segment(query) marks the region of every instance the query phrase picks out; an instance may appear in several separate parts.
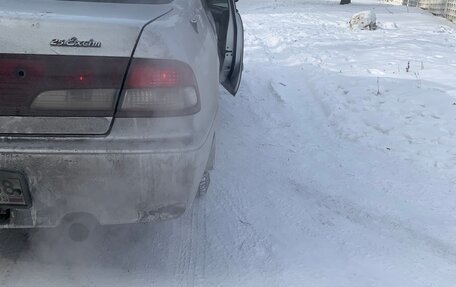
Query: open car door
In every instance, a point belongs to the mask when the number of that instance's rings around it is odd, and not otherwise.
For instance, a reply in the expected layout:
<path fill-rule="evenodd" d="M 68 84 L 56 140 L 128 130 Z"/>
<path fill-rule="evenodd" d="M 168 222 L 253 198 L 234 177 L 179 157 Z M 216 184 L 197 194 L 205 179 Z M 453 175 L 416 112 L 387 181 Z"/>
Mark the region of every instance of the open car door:
<path fill-rule="evenodd" d="M 214 20 L 218 37 L 218 44 L 220 63 L 220 82 L 228 92 L 234 95 L 237 93 L 241 80 L 243 65 L 244 41 L 244 35 L 242 19 L 236 8 L 235 0 L 207 0 L 208 7 L 210 10 Z"/>

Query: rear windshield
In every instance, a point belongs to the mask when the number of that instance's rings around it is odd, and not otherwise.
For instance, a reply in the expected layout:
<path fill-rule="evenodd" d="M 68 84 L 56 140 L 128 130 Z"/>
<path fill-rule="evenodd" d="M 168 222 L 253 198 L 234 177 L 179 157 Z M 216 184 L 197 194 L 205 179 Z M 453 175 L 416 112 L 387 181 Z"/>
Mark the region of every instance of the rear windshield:
<path fill-rule="evenodd" d="M 91 2 L 110 3 L 117 3 L 136 4 L 166 4 L 171 2 L 174 0 L 58 0 L 60 1 L 64 1 L 83 2 Z"/>

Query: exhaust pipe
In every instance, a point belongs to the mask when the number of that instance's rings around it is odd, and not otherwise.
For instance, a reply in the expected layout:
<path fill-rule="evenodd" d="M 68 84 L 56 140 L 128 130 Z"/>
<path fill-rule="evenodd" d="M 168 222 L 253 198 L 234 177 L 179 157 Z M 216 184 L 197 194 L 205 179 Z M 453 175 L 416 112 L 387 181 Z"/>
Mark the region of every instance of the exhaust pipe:
<path fill-rule="evenodd" d="M 68 234 L 71 240 L 78 242 L 82 242 L 86 240 L 89 236 L 91 231 L 90 230 L 87 226 L 81 223 L 74 223 L 72 224 L 71 224 L 68 230 Z"/>
<path fill-rule="evenodd" d="M 70 239 L 76 242 L 83 242 L 89 238 L 91 233 L 92 233 L 98 224 L 98 222 L 95 217 L 89 214 L 83 213 L 72 213 L 74 214 L 69 214 L 65 216 L 61 223 L 61 227 L 65 230 L 63 234 L 67 234 Z"/>

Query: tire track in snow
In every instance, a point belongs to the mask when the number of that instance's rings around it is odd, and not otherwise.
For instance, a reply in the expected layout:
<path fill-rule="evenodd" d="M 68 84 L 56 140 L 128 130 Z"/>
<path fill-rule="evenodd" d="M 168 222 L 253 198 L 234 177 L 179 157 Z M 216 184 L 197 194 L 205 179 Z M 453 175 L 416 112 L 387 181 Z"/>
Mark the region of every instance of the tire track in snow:
<path fill-rule="evenodd" d="M 177 254 L 178 254 L 176 267 L 173 277 L 177 279 L 176 286 L 187 286 L 191 259 L 191 249 L 193 237 L 193 215 L 191 212 L 187 212 L 184 216 L 179 222 L 179 235 L 173 238 L 175 240 L 179 243 Z"/>
<path fill-rule="evenodd" d="M 206 272 L 206 247 L 207 241 L 206 218 L 206 212 L 205 203 L 203 202 L 204 198 L 197 198 L 194 202 L 192 207 L 184 216 L 183 220 L 180 221 L 179 226 L 179 235 L 175 239 L 179 242 L 177 263 L 175 267 L 174 276 L 177 281 L 177 286 L 198 286 L 204 283 Z"/>
<path fill-rule="evenodd" d="M 223 229 L 217 229 L 218 231 L 234 236 L 229 238 L 223 238 L 221 234 L 217 236 L 221 239 L 219 246 L 222 250 L 227 270 L 228 279 L 233 280 L 233 276 L 238 276 L 242 274 L 243 278 L 238 278 L 236 286 L 242 286 L 248 284 L 243 280 L 248 280 L 249 274 L 261 272 L 257 269 L 252 271 L 252 267 L 258 267 L 252 262 L 261 262 L 261 271 L 263 276 L 263 280 L 267 280 L 269 286 L 284 286 L 280 281 L 282 270 L 279 259 L 272 251 L 273 242 L 269 239 L 269 234 L 265 234 L 264 231 L 256 227 L 256 222 L 249 220 L 247 212 L 251 206 L 246 205 L 249 201 L 244 199 L 244 195 L 247 191 L 242 188 L 240 184 L 234 183 L 228 188 L 217 183 L 214 187 L 214 200 L 217 204 L 217 208 L 222 208 L 221 213 L 229 215 L 226 218 Z M 227 174 L 223 176 L 232 176 Z"/>
<path fill-rule="evenodd" d="M 412 246 L 418 249 L 427 249 L 435 255 L 444 258 L 451 263 L 456 263 L 456 248 L 449 243 L 443 241 L 410 227 L 399 219 L 384 215 L 375 214 L 371 211 L 370 213 L 364 208 L 354 203 L 341 198 L 337 198 L 320 192 L 315 192 L 291 179 L 291 181 L 297 191 L 307 198 L 316 202 L 320 208 L 324 208 L 331 212 L 350 221 L 374 232 L 394 237 L 402 241 L 406 241 L 406 245 Z"/>
<path fill-rule="evenodd" d="M 194 272 L 193 286 L 204 286 L 206 274 L 207 255 L 208 235 L 207 237 L 206 203 L 203 198 L 197 198 L 193 205 L 193 211 L 197 217 L 198 221 L 197 222 L 198 229 L 197 236 L 198 236 L 196 245 Z"/>

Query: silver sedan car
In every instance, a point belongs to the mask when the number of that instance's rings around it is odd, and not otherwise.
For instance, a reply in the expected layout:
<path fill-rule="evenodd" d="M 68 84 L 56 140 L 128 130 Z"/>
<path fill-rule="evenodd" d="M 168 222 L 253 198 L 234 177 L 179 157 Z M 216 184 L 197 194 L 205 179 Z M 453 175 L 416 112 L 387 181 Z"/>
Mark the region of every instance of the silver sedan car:
<path fill-rule="evenodd" d="M 142 222 L 177 217 L 190 207 L 197 194 L 206 191 L 214 159 L 214 128 L 218 104 L 219 82 L 233 95 L 237 92 L 241 78 L 243 55 L 243 25 L 233 0 L 0 0 L 0 227 L 50 227 L 59 225 L 63 221 L 76 221 L 80 217 L 90 218 L 103 225 Z"/>

